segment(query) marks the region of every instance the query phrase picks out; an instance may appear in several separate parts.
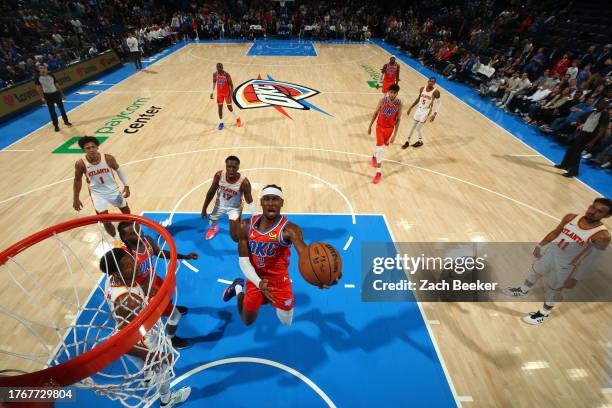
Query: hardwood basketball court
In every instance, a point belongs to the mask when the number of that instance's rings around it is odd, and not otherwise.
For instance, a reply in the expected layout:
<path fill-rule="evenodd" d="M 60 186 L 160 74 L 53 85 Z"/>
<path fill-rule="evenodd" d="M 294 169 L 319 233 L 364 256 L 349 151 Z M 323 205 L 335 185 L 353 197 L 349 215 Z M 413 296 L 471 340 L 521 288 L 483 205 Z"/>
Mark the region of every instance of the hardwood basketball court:
<path fill-rule="evenodd" d="M 443 106 L 435 122 L 424 126 L 425 147 L 400 150 L 413 118 L 405 115 L 395 145 L 386 149 L 382 184 L 373 185 L 370 158 L 374 150 L 374 135 L 367 135 L 368 124 L 381 93 L 366 84 L 370 78 L 363 65 L 379 70 L 390 55 L 377 45 L 339 44 L 313 44 L 318 56 L 298 57 L 247 56 L 251 43 L 223 44 L 192 43 L 107 90 L 69 114 L 74 126 L 56 133 L 46 125 L 12 147 L 30 152 L 3 153 L 0 172 L 2 247 L 45 227 L 78 216 L 72 208 L 72 178 L 77 155 L 50 153 L 69 138 L 82 135 L 108 136 L 99 149 L 116 157 L 127 174 L 133 195 L 127 200 L 134 214 L 151 211 L 199 212 L 212 175 L 224 166 L 224 158 L 233 153 L 241 158 L 241 168 L 254 185 L 255 198 L 262 186 L 273 183 L 284 187 L 286 213 L 330 213 L 385 214 L 395 242 L 538 242 L 568 212 L 582 213 L 599 194 L 578 181 L 563 179 L 546 159 L 441 87 Z M 565 303 L 558 306 L 549 322 L 533 328 L 519 321 L 521 316 L 540 307 L 540 303 L 421 303 L 425 318 L 462 407 L 604 407 L 611 403 L 604 392 L 609 374 L 607 355 L 610 344 L 609 322 L 612 317 L 612 307 L 605 303 Z M 219 132 L 216 102 L 209 98 L 212 72 L 219 61 L 232 76 L 235 86 L 259 77 L 305 86 L 320 92 L 306 100 L 322 111 L 285 109 L 291 119 L 272 107 L 238 111 L 244 125 L 237 128 L 224 108 L 225 129 Z M 400 94 L 405 111 L 427 79 L 401 61 Z M 46 259 L 43 252 L 37 262 L 41 262 L 41 281 L 50 290 L 65 291 L 61 281 L 54 280 L 53 267 L 62 260 Z M 2 306 L 14 306 L 15 292 L 3 273 Z M 25 345 L 24 338 L 3 336 L 3 345 L 17 349 Z M 85 186 L 80 196 L 85 206 L 80 215 L 94 214 Z M 80 283 L 81 296 L 86 297 L 96 276 Z M 129 106 L 139 106 L 129 118 L 114 119 Z M 20 312 L 33 316 L 32 304 L 21 304 Z M 136 122 L 137 115 L 153 110 L 147 121 Z M 352 282 L 358 282 L 359 271 L 344 271 L 346 280 L 353 272 Z M 205 272 L 207 252 L 199 255 Z M 94 134 L 104 127 L 113 127 L 112 132 Z M 48 313 L 63 316 L 60 309 Z"/>

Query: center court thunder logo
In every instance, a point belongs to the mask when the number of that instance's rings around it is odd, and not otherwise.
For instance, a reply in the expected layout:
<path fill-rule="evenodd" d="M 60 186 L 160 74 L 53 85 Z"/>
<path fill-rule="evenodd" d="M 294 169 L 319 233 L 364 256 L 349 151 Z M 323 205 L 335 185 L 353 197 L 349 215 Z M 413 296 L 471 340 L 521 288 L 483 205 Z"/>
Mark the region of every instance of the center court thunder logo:
<path fill-rule="evenodd" d="M 235 88 L 233 95 L 234 101 L 239 108 L 244 109 L 253 109 L 258 108 L 273 107 L 278 111 L 292 120 L 290 115 L 284 110 L 287 108 L 301 110 L 308 110 L 313 109 L 330 116 L 330 114 L 305 100 L 320 93 L 316 90 L 300 85 L 290 83 L 275 81 L 268 74 L 268 79 L 266 80 L 260 78 L 247 81 Z"/>

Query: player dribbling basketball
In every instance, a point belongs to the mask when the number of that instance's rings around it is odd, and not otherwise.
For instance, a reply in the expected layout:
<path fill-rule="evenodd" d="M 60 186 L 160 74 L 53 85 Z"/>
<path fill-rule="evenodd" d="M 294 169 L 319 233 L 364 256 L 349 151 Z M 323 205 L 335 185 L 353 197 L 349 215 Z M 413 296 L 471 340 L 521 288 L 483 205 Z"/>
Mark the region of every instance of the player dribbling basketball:
<path fill-rule="evenodd" d="M 227 302 L 236 295 L 238 310 L 242 320 L 247 325 L 254 323 L 257 318 L 260 307 L 269 302 L 276 310 L 277 316 L 283 325 L 291 325 L 293 316 L 294 300 L 291 281 L 288 273 L 290 261 L 291 245 L 294 245 L 299 257 L 306 249 L 302 231 L 299 226 L 291 222 L 280 212 L 284 202 L 283 193 L 280 187 L 275 185 L 268 185 L 262 190 L 261 197 L 262 214 L 254 216 L 249 220 L 244 220 L 241 225 L 238 246 L 240 268 L 247 278 L 246 285 L 243 278 L 237 278 L 223 291 L 223 300 Z"/>
<path fill-rule="evenodd" d="M 248 208 L 253 216 L 256 212 L 256 207 L 252 197 L 251 186 L 249 180 L 238 172 L 240 163 L 239 157 L 234 156 L 228 156 L 225 161 L 226 167 L 225 171 L 218 171 L 214 176 L 213 181 L 207 193 L 201 214 L 203 219 L 209 218 L 209 228 L 205 236 L 206 240 L 212 239 L 217 233 L 219 229 L 217 222 L 223 215 L 227 214 L 230 224 L 230 237 L 236 242 L 238 242 L 238 234 L 242 210 L 242 198 L 244 197 Z M 207 209 L 215 195 L 217 196 L 213 210 L 209 215 Z"/>
<path fill-rule="evenodd" d="M 99 152 L 99 142 L 95 137 L 85 136 L 78 140 L 78 144 L 85 153 L 85 157 L 76 161 L 73 188 L 74 195 L 73 200 L 73 207 L 77 212 L 84 208 L 79 196 L 82 185 L 82 178 L 85 174 L 89 189 L 90 195 L 96 214 L 107 214 L 109 205 L 117 206 L 122 213 L 131 213 L 126 200 L 130 195 L 129 185 L 125 174 L 114 157 L 109 154 L 103 154 Z M 116 230 L 112 223 L 104 223 L 104 229 L 115 238 Z M 121 193 L 113 175 L 113 170 L 116 172 L 124 187 Z"/>
<path fill-rule="evenodd" d="M 224 129 L 223 114 L 223 103 L 225 102 L 228 110 L 236 119 L 236 124 L 239 128 L 241 125 L 241 119 L 234 113 L 232 105 L 232 100 L 233 84 L 232 79 L 229 73 L 223 70 L 223 63 L 217 63 L 217 70 L 213 74 L 213 81 L 210 96 L 213 100 L 213 93 L 216 86 L 217 94 L 218 114 L 220 121 L 218 128 L 220 130 Z"/>
<path fill-rule="evenodd" d="M 372 166 L 376 168 L 376 174 L 372 182 L 376 184 L 380 183 L 382 176 L 381 170 L 383 157 L 383 147 L 394 143 L 399 127 L 401 119 L 402 102 L 397 96 L 400 88 L 396 83 L 389 86 L 388 93 L 380 100 L 372 117 L 368 130 L 368 134 L 371 134 L 372 126 L 376 119 L 376 149 L 371 161 Z"/>

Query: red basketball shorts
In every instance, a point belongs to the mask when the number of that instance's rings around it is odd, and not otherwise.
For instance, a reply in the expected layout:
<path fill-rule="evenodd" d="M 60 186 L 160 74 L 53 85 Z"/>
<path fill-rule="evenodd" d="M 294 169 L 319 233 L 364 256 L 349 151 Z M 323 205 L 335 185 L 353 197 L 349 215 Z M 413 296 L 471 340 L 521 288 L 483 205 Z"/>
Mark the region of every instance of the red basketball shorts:
<path fill-rule="evenodd" d="M 394 129 L 393 127 L 385 127 L 377 126 L 376 129 L 376 146 L 379 146 L 388 145 Z"/>
<path fill-rule="evenodd" d="M 223 104 L 224 102 L 224 100 L 227 105 L 231 105 L 232 104 L 232 100 L 230 95 L 229 93 L 225 94 L 226 93 L 221 93 L 217 92 L 217 104 Z"/>
<path fill-rule="evenodd" d="M 272 304 L 273 307 L 286 311 L 291 310 L 294 306 L 294 299 L 292 289 L 291 282 L 288 278 L 285 280 L 269 281 L 270 291 L 275 300 Z M 246 311 L 253 312 L 257 312 L 262 305 L 270 303 L 261 290 L 250 281 L 248 279 L 246 283 L 245 296 L 243 302 L 243 307 Z"/>
<path fill-rule="evenodd" d="M 396 82 L 390 81 L 383 81 L 382 86 L 382 93 L 386 94 L 389 90 L 389 87 L 395 83 Z"/>

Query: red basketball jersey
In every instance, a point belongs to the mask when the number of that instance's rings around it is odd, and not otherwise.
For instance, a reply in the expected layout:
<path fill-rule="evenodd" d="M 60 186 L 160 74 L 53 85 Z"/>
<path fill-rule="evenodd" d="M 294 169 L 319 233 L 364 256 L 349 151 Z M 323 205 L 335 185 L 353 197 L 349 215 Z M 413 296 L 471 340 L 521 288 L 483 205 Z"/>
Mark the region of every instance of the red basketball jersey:
<path fill-rule="evenodd" d="M 215 74 L 217 93 L 223 95 L 228 95 L 229 93 L 229 84 L 227 78 L 227 76 L 225 72 L 221 73 L 217 72 Z"/>
<path fill-rule="evenodd" d="M 288 220 L 285 216 L 281 216 L 279 222 L 271 229 L 267 231 L 260 231 L 256 226 L 263 215 L 256 215 L 251 218 L 248 234 L 249 257 L 252 264 L 260 277 L 269 279 L 288 278 L 288 270 L 290 262 L 290 244 L 283 241 L 282 234 Z"/>
<path fill-rule="evenodd" d="M 384 76 L 383 77 L 383 82 L 386 82 L 395 83 L 396 81 L 398 70 L 398 65 L 385 64 Z"/>
<path fill-rule="evenodd" d="M 393 128 L 395 125 L 399 108 L 400 103 L 400 99 L 396 97 L 393 101 L 387 96 L 385 96 L 377 118 L 377 126 L 387 128 Z"/>

